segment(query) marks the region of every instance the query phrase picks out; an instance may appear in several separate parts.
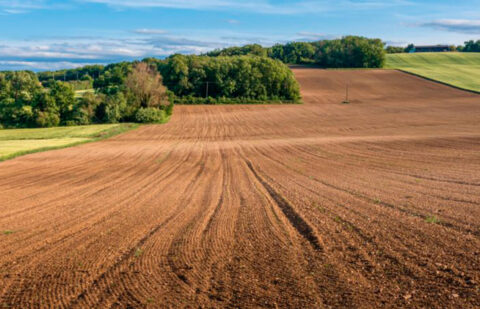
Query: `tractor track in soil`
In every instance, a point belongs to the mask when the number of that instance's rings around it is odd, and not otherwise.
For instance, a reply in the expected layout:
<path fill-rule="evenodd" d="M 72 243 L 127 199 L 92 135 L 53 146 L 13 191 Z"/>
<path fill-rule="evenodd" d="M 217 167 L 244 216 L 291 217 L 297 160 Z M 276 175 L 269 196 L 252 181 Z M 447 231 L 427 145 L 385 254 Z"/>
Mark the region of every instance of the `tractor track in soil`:
<path fill-rule="evenodd" d="M 267 308 L 394 307 L 479 308 L 480 302 L 480 96 L 393 70 L 329 71 L 316 69 L 294 68 L 305 103 L 301 105 L 215 106 L 177 106 L 169 124 L 145 126 L 110 139 L 71 148 L 28 155 L 0 163 L 0 231 L 14 231 L 0 235 L 0 307 L 13 308 Z M 351 104 L 342 104 L 346 82 L 350 85 Z"/>

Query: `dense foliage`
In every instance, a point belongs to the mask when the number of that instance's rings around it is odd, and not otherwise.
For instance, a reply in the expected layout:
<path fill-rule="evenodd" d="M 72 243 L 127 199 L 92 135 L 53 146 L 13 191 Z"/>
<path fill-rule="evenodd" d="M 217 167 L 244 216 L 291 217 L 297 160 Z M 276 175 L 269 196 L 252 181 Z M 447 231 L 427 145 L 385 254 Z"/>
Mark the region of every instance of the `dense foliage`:
<path fill-rule="evenodd" d="M 37 74 L 40 81 L 44 85 L 49 82 L 56 80 L 63 81 L 71 81 L 88 80 L 92 80 L 98 77 L 104 70 L 104 66 L 100 65 L 90 65 L 79 68 L 64 70 L 52 71 L 40 72 Z"/>
<path fill-rule="evenodd" d="M 162 123 L 166 121 L 167 117 L 167 115 L 165 111 L 157 108 L 148 107 L 150 108 L 140 108 L 136 113 L 135 118 L 136 122 L 141 123 Z"/>
<path fill-rule="evenodd" d="M 292 42 L 285 45 L 278 44 L 269 49 L 268 52 L 269 57 L 280 60 L 285 63 L 294 64 L 300 64 L 315 63 L 315 58 L 316 48 L 314 44 L 305 42 Z"/>
<path fill-rule="evenodd" d="M 6 73 L 0 73 L 0 123 L 4 126 L 13 126 L 24 127 L 37 126 L 46 127 L 59 125 L 62 122 L 61 115 L 71 115 L 75 113 L 74 106 L 74 91 L 66 85 L 56 82 L 49 93 L 43 88 L 36 75 L 32 72 L 8 72 Z"/>
<path fill-rule="evenodd" d="M 348 36 L 341 39 L 333 40 L 329 40 L 312 43 L 316 46 L 315 59 L 315 63 L 326 68 L 382 68 L 385 62 L 385 52 L 383 42 L 379 39 L 370 39 L 362 37 Z"/>
<path fill-rule="evenodd" d="M 471 40 L 464 43 L 466 44 L 461 48 L 461 51 L 466 52 L 480 52 L 480 40 L 475 41 Z"/>
<path fill-rule="evenodd" d="M 392 46 L 387 46 L 385 50 L 387 54 L 392 54 L 403 53 L 407 52 L 406 49 L 407 48 Z"/>
<path fill-rule="evenodd" d="M 315 64 L 327 68 L 375 68 L 382 67 L 385 61 L 385 54 L 384 43 L 379 39 L 371 39 L 355 36 L 347 36 L 340 39 L 319 41 L 317 42 L 292 42 L 284 45 L 278 44 L 270 48 L 263 48 L 259 45 L 249 45 L 242 47 L 233 47 L 222 50 L 217 50 L 206 55 L 214 57 L 219 56 L 244 55 L 258 55 L 262 56 L 267 55 L 271 58 L 276 59 L 288 64 Z"/>
<path fill-rule="evenodd" d="M 455 46 L 453 45 L 449 46 L 449 51 L 453 52 L 457 51 L 458 52 L 480 52 L 480 40 L 474 41 L 475 40 L 465 41 L 464 45 Z M 405 48 L 403 48 L 403 52 L 401 47 L 387 47 L 386 51 L 390 54 L 391 53 L 403 53 L 401 52 L 407 53 L 414 52 L 415 50 L 415 46 L 414 44 L 410 44 Z"/>
<path fill-rule="evenodd" d="M 267 50 L 260 45 L 258 44 L 249 44 L 251 45 L 246 45 L 242 47 L 233 47 L 222 49 L 218 49 L 207 53 L 206 55 L 211 57 L 228 56 L 254 55 L 255 56 L 266 57 L 267 55 Z"/>
<path fill-rule="evenodd" d="M 95 82 L 97 89 L 97 93 L 86 92 L 81 98 L 76 98 L 74 88 L 69 82 L 48 81 L 49 88 L 43 87 L 36 74 L 25 71 L 0 73 L 0 125 L 7 127 L 48 127 L 60 125 L 84 125 L 94 123 L 114 123 L 124 121 L 136 121 L 139 109 L 148 109 L 152 115 L 158 115 L 153 118 L 154 122 L 159 122 L 159 114 L 162 118 L 162 122 L 172 113 L 173 109 L 167 98 L 166 89 L 162 83 L 162 79 L 155 67 L 151 67 L 144 63 L 130 64 L 123 63 L 113 65 L 103 72 Z M 141 122 L 145 122 L 149 118 L 143 117 Z M 152 108 L 160 112 L 151 112 Z"/>
<path fill-rule="evenodd" d="M 165 85 L 178 97 L 205 97 L 230 99 L 235 98 L 240 98 L 265 101 L 270 100 L 276 100 L 297 101 L 300 97 L 298 84 L 289 68 L 279 61 L 264 57 L 246 56 L 224 57 L 215 57 L 174 55 L 163 61 L 158 61 L 158 68 L 164 78 Z"/>

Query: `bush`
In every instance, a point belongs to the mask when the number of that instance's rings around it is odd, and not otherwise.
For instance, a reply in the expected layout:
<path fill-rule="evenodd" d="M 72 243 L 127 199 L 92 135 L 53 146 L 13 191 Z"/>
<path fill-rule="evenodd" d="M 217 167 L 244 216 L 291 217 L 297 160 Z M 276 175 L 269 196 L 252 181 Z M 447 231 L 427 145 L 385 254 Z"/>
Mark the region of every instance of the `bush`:
<path fill-rule="evenodd" d="M 137 122 L 142 123 L 162 123 L 166 121 L 167 117 L 165 111 L 161 110 L 157 108 L 140 108 L 137 112 L 135 116 L 136 123 Z"/>
<path fill-rule="evenodd" d="M 127 103 L 125 98 L 122 92 L 118 92 L 118 93 L 110 95 L 103 96 L 104 99 L 102 103 L 98 105 L 95 115 L 97 119 L 97 121 L 105 123 L 116 123 L 123 120 L 123 116 L 127 107 Z"/>
<path fill-rule="evenodd" d="M 165 112 L 167 116 L 171 116 L 173 113 L 174 104 L 173 102 L 171 103 L 165 108 Z"/>
<path fill-rule="evenodd" d="M 405 48 L 401 47 L 391 46 L 387 46 L 385 50 L 387 54 L 394 54 L 401 53 L 405 53 Z"/>
<path fill-rule="evenodd" d="M 282 100 L 278 98 L 272 98 L 268 100 L 264 100 L 247 98 L 228 98 L 224 97 L 214 98 L 207 98 L 201 97 L 188 96 L 184 97 L 176 97 L 172 100 L 177 104 L 193 105 L 206 104 L 216 105 L 219 104 L 284 104 L 301 103 L 301 100 Z"/>
<path fill-rule="evenodd" d="M 60 117 L 58 113 L 51 111 L 39 111 L 37 114 L 36 121 L 36 125 L 40 127 L 51 127 L 58 126 L 60 122 Z"/>

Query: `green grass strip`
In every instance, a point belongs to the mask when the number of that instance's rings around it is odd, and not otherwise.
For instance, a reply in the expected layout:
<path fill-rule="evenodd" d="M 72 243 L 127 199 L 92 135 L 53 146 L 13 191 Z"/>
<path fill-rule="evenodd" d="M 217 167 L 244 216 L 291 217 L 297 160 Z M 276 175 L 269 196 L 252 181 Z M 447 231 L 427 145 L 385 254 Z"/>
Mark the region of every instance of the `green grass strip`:
<path fill-rule="evenodd" d="M 0 130 L 0 148 L 2 145 L 2 141 L 9 142 L 20 141 L 39 142 L 39 140 L 45 140 L 48 144 L 48 140 L 52 140 L 56 141 L 64 139 L 66 143 L 65 144 L 41 147 L 32 149 L 22 150 L 16 151 L 12 153 L 0 156 L 0 162 L 24 155 L 28 154 L 71 147 L 87 143 L 94 142 L 109 138 L 122 133 L 138 128 L 140 124 L 124 123 L 125 124 L 107 125 L 109 127 L 92 133 L 87 134 L 84 132 L 79 133 L 74 130 L 72 134 L 71 129 L 83 129 L 89 126 L 73 127 L 65 127 L 41 129 L 18 129 L 21 130 L 35 130 L 39 138 L 35 139 L 30 134 L 30 138 L 22 139 L 23 138 L 15 139 L 8 139 L 4 136 L 8 136 L 8 130 Z M 54 130 L 70 130 L 67 136 L 65 133 L 58 137 L 58 132 Z M 43 130 L 52 130 L 49 135 L 41 131 Z M 16 128 L 11 131 L 18 131 Z M 69 138 L 72 142 L 68 143 Z"/>

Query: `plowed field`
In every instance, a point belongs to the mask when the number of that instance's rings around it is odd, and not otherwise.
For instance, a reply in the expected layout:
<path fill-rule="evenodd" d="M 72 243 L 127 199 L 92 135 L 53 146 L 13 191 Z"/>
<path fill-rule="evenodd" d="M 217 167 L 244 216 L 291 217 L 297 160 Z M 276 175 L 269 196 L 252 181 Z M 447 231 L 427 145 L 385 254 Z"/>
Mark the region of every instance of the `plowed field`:
<path fill-rule="evenodd" d="M 471 308 L 480 306 L 480 96 L 464 92 L 395 71 L 327 71 L 311 69 L 295 69 L 305 105 L 229 106 L 177 106 L 171 121 L 167 125 L 149 126 L 103 141 L 66 149 L 35 154 L 0 163 L 0 305 L 10 308 L 221 308 L 426 307 L 449 308 Z M 347 81 L 350 86 L 351 104 L 342 104 Z"/>

